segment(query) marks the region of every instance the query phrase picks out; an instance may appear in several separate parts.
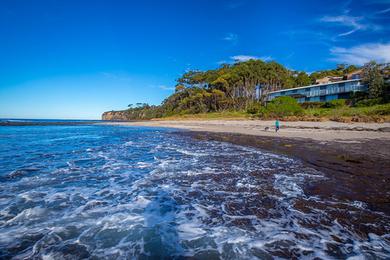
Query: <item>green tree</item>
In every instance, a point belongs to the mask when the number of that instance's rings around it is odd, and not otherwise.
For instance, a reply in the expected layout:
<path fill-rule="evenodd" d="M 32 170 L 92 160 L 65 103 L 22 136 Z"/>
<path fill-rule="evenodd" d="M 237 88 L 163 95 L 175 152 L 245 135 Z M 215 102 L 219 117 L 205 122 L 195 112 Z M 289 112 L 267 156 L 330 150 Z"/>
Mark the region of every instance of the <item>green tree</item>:
<path fill-rule="evenodd" d="M 351 65 L 347 67 L 344 69 L 344 74 L 348 74 L 353 72 L 359 70 L 360 68 L 354 65 Z"/>
<path fill-rule="evenodd" d="M 252 113 L 259 113 L 266 112 L 270 115 L 281 116 L 299 114 L 301 110 L 293 99 L 289 98 L 286 100 L 282 99 L 269 102 L 267 108 L 259 104 L 265 105 L 265 95 L 271 91 L 302 86 L 309 85 L 319 78 L 327 76 L 343 76 L 359 69 L 358 66 L 342 64 L 333 69 L 314 72 L 310 75 L 302 71 L 293 71 L 276 62 L 266 62 L 259 60 L 251 60 L 232 64 L 224 64 L 218 68 L 205 71 L 195 70 L 187 71 L 178 78 L 174 93 L 165 99 L 160 106 L 155 106 L 142 103 L 130 104 L 127 110 L 130 119 L 159 117 L 187 113 L 196 113 L 229 110 L 242 110 L 252 111 Z M 370 96 L 373 97 L 381 96 L 386 97 L 384 92 L 389 93 L 390 89 L 382 86 L 383 80 L 379 75 L 390 74 L 390 68 L 383 65 L 379 66 L 370 64 L 366 69 L 367 81 L 370 86 Z M 261 101 L 257 100 L 256 90 L 259 86 L 262 92 Z"/>
<path fill-rule="evenodd" d="M 296 86 L 299 87 L 310 85 L 312 82 L 311 78 L 309 76 L 306 72 L 302 71 L 296 75 L 295 82 Z"/>
<path fill-rule="evenodd" d="M 175 92 L 180 92 L 184 90 L 185 90 L 185 86 L 181 84 L 177 84 L 175 87 Z"/>
<path fill-rule="evenodd" d="M 369 95 L 370 98 L 377 98 L 381 97 L 384 93 L 384 87 L 385 83 L 382 75 L 381 74 L 380 66 L 374 61 L 372 61 L 364 65 L 363 72 L 363 82 L 367 84 L 368 85 Z"/>

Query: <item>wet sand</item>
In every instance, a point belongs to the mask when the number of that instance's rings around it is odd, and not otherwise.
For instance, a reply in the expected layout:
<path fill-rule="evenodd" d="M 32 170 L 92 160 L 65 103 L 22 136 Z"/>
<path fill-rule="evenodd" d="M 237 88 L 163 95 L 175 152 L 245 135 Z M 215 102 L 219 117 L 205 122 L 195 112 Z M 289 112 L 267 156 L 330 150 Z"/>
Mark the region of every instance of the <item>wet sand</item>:
<path fill-rule="evenodd" d="M 212 121 L 156 121 L 107 123 L 114 125 L 169 127 L 191 130 L 178 132 L 183 135 L 189 135 L 195 138 L 228 142 L 240 145 L 249 146 L 290 156 L 301 160 L 310 166 L 326 174 L 327 179 L 317 183 L 308 183 L 305 189 L 305 194 L 323 197 L 334 197 L 340 200 L 351 201 L 359 201 L 365 203 L 369 209 L 390 215 L 390 123 L 378 124 L 356 123 L 352 124 L 332 122 L 282 122 L 281 132 L 275 133 L 272 128 L 273 121 L 257 121 L 253 120 L 229 121 L 214 120 Z M 267 131 L 263 130 L 266 126 L 271 128 Z"/>
<path fill-rule="evenodd" d="M 338 200 L 355 201 L 360 201 L 366 204 L 372 211 L 381 211 L 390 216 L 390 141 L 377 139 L 343 142 L 337 141 L 319 141 L 308 139 L 267 137 L 244 135 L 240 134 L 203 132 L 181 132 L 182 135 L 189 135 L 198 139 L 223 141 L 246 146 L 253 147 L 299 159 L 310 166 L 322 172 L 326 175 L 327 179 L 317 183 L 308 183 L 305 189 L 305 194 L 315 196 L 328 197 L 337 197 Z"/>
<path fill-rule="evenodd" d="M 304 196 L 297 198 L 291 205 L 292 209 L 310 215 L 322 212 L 327 216 L 315 222 L 305 221 L 299 223 L 304 227 L 320 229 L 317 223 L 321 223 L 321 228 L 331 226 L 336 223 L 350 232 L 349 236 L 356 236 L 363 240 L 369 240 L 378 235 L 384 237 L 388 236 L 390 229 L 389 223 L 390 213 L 390 141 L 386 139 L 370 139 L 335 141 L 319 141 L 310 139 L 270 137 L 225 133 L 201 132 L 179 132 L 178 134 L 189 136 L 197 139 L 221 141 L 260 149 L 286 155 L 300 160 L 305 164 L 323 173 L 325 177 L 319 180 L 314 179 L 302 185 Z M 338 258 L 343 254 L 341 248 L 350 242 L 338 236 L 332 236 L 333 242 L 326 245 L 328 254 Z M 280 256 L 294 258 L 292 252 L 286 251 Z M 258 206 L 259 210 L 264 206 L 262 201 Z M 252 205 L 241 205 L 246 208 Z M 390 243 L 389 237 L 386 243 Z"/>

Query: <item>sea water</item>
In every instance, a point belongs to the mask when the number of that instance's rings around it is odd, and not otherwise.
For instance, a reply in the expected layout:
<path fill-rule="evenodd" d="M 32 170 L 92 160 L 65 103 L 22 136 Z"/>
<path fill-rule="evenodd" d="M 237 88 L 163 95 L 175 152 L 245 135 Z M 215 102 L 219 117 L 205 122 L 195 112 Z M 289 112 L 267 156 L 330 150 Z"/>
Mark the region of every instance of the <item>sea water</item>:
<path fill-rule="evenodd" d="M 357 258 L 362 257 L 389 258 L 389 216 L 379 212 L 371 212 L 363 203 L 354 201 L 349 202 L 328 198 L 309 197 L 303 192 L 306 183 L 322 181 L 325 177 L 322 173 L 304 165 L 298 160 L 263 151 L 227 143 L 197 140 L 177 134 L 173 129 L 87 125 L 77 126 L 19 126 L 0 127 L 0 258 L 83 259 L 134 259 L 177 258 L 193 257 L 197 259 L 312 258 Z M 359 226 L 359 216 L 372 221 L 364 222 L 364 227 Z"/>

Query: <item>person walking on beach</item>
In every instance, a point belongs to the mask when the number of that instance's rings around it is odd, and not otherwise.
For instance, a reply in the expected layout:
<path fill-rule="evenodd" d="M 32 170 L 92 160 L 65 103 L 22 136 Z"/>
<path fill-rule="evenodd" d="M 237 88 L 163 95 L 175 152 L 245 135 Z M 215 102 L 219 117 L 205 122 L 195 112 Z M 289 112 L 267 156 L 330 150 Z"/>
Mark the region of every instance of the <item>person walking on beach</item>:
<path fill-rule="evenodd" d="M 276 119 L 275 124 L 275 131 L 278 132 L 280 128 L 280 123 L 278 119 Z"/>

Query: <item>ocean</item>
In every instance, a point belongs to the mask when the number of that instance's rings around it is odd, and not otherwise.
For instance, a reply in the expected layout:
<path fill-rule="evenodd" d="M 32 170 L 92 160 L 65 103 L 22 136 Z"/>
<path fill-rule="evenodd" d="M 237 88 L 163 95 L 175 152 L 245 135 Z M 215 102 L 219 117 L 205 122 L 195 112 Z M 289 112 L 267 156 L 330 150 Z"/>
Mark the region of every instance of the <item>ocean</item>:
<path fill-rule="evenodd" d="M 71 125 L 7 126 L 0 127 L 0 258 L 84 259 L 169 259 L 174 258 L 215 259 L 328 258 L 370 257 L 375 258 L 388 258 L 390 253 L 389 217 L 380 212 L 372 212 L 360 201 L 338 201 L 334 198 L 322 198 L 305 195 L 304 188 L 309 183 L 323 181 L 325 177 L 323 173 L 305 165 L 299 160 L 257 149 L 215 141 L 198 140 L 180 134 L 174 129 L 131 127 L 87 124 Z"/>

